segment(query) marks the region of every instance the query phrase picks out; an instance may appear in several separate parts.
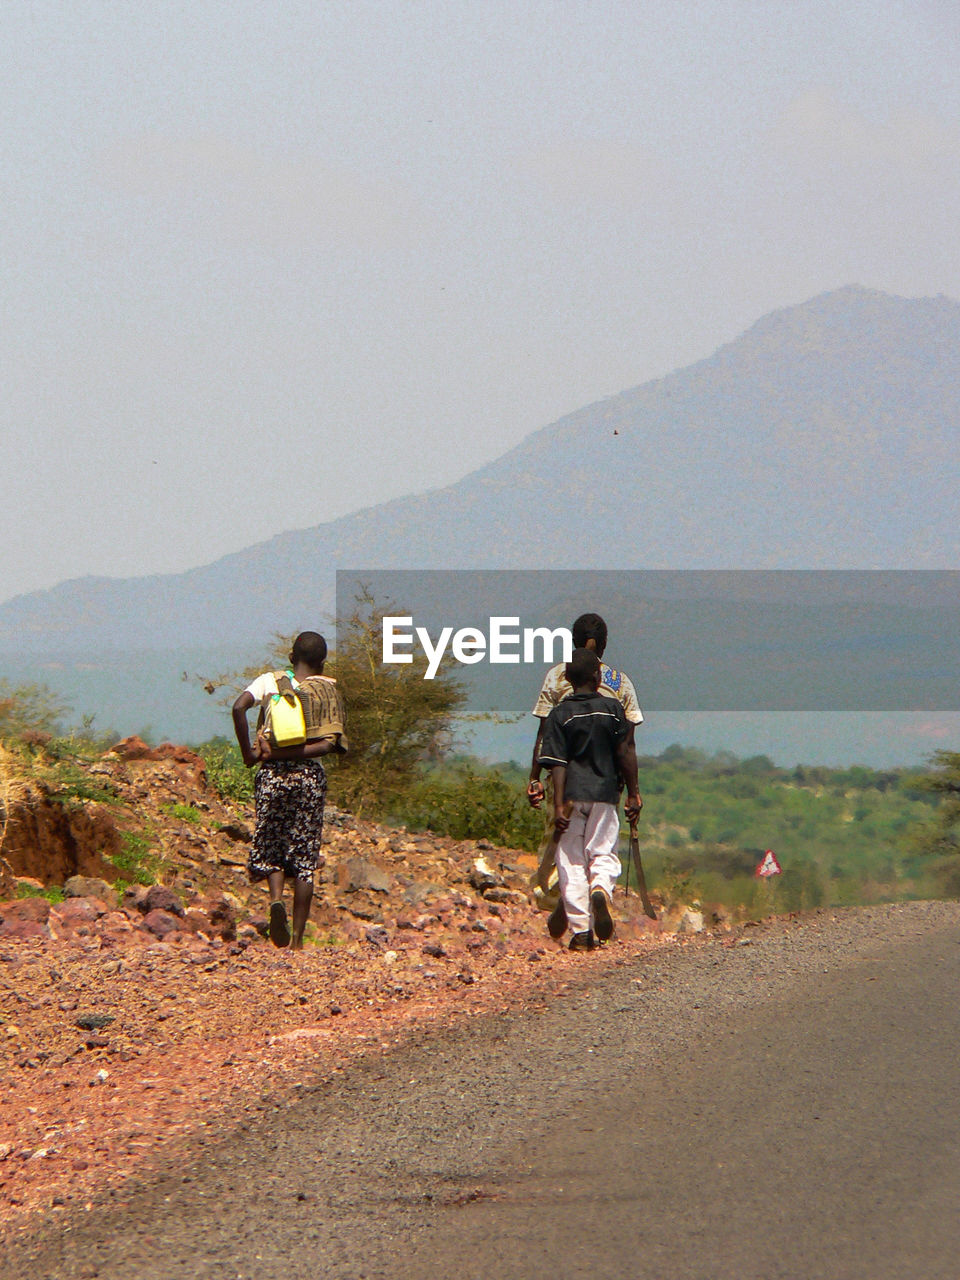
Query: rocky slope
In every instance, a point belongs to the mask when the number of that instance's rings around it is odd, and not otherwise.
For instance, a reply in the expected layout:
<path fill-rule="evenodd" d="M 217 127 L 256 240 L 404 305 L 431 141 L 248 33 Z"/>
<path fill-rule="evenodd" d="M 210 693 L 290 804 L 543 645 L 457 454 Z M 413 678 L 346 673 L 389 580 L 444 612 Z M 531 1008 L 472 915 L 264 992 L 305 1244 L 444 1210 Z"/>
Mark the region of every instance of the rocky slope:
<path fill-rule="evenodd" d="M 43 759 L 0 753 L 0 1080 L 0 1230 L 14 1228 L 36 1211 L 58 1212 L 94 1193 L 122 1195 L 123 1182 L 145 1163 L 175 1159 L 179 1139 L 229 1125 L 264 1099 L 341 1068 L 358 1054 L 379 1053 L 435 1024 L 539 999 L 626 955 L 701 928 L 699 914 L 677 906 L 647 921 L 635 896 L 618 901 L 618 943 L 592 955 L 570 954 L 551 941 L 527 891 L 534 860 L 529 854 L 382 826 L 330 809 L 323 869 L 304 952 L 277 951 L 265 939 L 266 889 L 248 884 L 245 865 L 253 818 L 250 807 L 223 799 L 208 782 L 203 761 L 185 748 L 126 740 L 98 760 L 65 769 Z M 736 931 L 715 921 L 716 930 L 731 939 Z"/>

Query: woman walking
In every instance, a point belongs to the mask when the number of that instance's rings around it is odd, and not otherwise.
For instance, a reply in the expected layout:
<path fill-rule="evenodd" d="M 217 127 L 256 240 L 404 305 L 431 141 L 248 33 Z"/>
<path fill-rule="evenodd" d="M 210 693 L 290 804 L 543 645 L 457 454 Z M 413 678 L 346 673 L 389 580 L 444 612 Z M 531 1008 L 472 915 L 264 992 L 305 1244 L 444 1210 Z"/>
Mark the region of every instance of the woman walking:
<path fill-rule="evenodd" d="M 239 747 L 246 767 L 260 766 L 254 784 L 256 817 L 248 871 L 255 882 L 266 878 L 270 891 L 270 937 L 276 946 L 300 949 L 313 895 L 315 871 L 324 864 L 321 850 L 326 784 L 322 755 L 347 751 L 344 708 L 335 681 L 322 674 L 328 651 L 324 637 L 314 632 L 303 632 L 295 638 L 288 670 L 261 673 L 233 703 L 233 721 Z M 270 706 L 292 692 L 303 708 L 305 740 L 297 745 L 279 746 L 270 740 Z M 292 938 L 282 894 L 286 877 L 294 880 Z M 247 714 L 255 705 L 261 708 L 256 735 L 251 744 Z"/>

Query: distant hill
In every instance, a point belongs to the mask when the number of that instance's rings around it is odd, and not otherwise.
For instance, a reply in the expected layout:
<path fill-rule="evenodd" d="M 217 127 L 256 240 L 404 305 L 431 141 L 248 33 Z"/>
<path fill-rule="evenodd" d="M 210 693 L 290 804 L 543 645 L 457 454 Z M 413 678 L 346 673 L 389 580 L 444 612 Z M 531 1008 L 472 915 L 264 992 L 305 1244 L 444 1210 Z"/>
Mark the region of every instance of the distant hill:
<path fill-rule="evenodd" d="M 851 286 L 769 315 L 705 361 L 582 409 L 531 435 L 515 449 L 453 485 L 383 504 L 313 528 L 284 534 L 186 573 L 131 579 L 83 578 L 0 605 L 0 652 L 9 655 L 70 654 L 116 648 L 156 649 L 258 643 L 276 631 L 290 631 L 333 609 L 333 570 L 342 568 L 619 568 L 924 568 L 960 566 L 957 496 L 960 481 L 960 304 L 946 298 L 905 299 Z"/>

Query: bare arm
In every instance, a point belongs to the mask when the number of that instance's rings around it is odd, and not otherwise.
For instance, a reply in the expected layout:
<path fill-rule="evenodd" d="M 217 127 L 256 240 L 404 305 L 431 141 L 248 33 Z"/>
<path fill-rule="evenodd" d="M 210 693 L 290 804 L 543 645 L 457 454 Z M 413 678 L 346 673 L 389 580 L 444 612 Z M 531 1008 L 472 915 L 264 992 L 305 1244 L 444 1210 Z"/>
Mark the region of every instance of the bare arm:
<path fill-rule="evenodd" d="M 631 732 L 617 745 L 617 759 L 621 776 L 627 789 L 627 799 L 625 807 L 625 813 L 631 825 L 636 822 L 643 805 L 642 798 L 639 793 L 638 769 L 633 727 L 631 725 Z"/>
<path fill-rule="evenodd" d="M 554 825 L 556 833 L 561 833 L 568 828 L 570 815 L 567 811 L 565 796 L 565 786 L 567 769 L 565 765 L 553 765 L 551 770 L 554 792 L 554 808 L 555 816 Z"/>
<path fill-rule="evenodd" d="M 247 716 L 248 711 L 255 705 L 253 696 L 246 690 L 238 696 L 233 705 L 232 712 L 235 734 L 244 764 L 249 768 L 261 760 L 259 742 L 251 746 Z"/>
<path fill-rule="evenodd" d="M 533 750 L 529 780 L 526 794 L 531 807 L 538 809 L 541 805 L 545 794 L 543 786 L 540 780 L 542 768 L 540 761 L 540 753 L 546 717 L 538 717 L 538 729 Z"/>
<path fill-rule="evenodd" d="M 624 742 L 629 748 L 633 749 L 635 759 L 635 739 L 636 725 L 632 723 L 628 722 L 628 732 Z M 619 788 L 622 790 L 627 784 L 628 780 L 623 771 L 620 761 L 619 746 L 617 752 L 619 779 Z"/>

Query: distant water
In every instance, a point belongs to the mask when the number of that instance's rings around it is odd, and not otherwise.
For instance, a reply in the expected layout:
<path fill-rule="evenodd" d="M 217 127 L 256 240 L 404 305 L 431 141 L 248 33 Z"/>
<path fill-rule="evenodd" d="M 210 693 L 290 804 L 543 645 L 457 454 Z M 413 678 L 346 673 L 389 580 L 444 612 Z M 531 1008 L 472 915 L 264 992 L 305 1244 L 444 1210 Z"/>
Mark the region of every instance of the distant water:
<path fill-rule="evenodd" d="M 79 724 L 84 714 L 94 714 L 94 732 L 125 736 L 136 733 L 156 741 L 199 742 L 218 735 L 233 737 L 227 688 L 208 696 L 197 677 L 214 678 L 256 662 L 258 655 L 235 645 L 215 649 L 185 648 L 175 651 L 130 651 L 121 654 L 91 653 L 60 663 L 45 661 L 32 663 L 0 657 L 0 675 L 14 684 L 43 682 L 72 706 L 72 723 Z M 798 763 L 837 766 L 861 764 L 876 768 L 919 765 L 938 747 L 960 751 L 960 712 L 669 712 L 646 709 L 646 721 L 637 734 L 638 752 L 654 756 L 675 742 L 711 753 L 726 749 L 742 757 L 764 753 L 784 768 Z M 510 723 L 470 722 L 458 727 L 457 746 L 492 761 L 516 760 L 528 766 L 537 722 L 529 713 L 536 697 L 541 671 L 529 671 L 526 686 L 506 710 L 516 718 Z M 642 678 L 637 680 L 638 694 L 644 706 Z"/>
<path fill-rule="evenodd" d="M 115 654 L 87 653 L 60 663 L 47 659 L 34 663 L 0 657 L 0 675 L 12 684 L 43 683 L 72 706 L 71 722 L 79 725 L 84 715 L 94 714 L 93 731 L 98 734 L 113 731 L 120 737 L 136 733 L 157 741 L 200 742 L 217 735 L 232 736 L 233 730 L 229 707 L 221 704 L 230 692 L 226 688 L 210 696 L 203 689 L 199 677 L 215 679 L 218 675 L 243 669 L 258 657 L 249 650 L 227 645 L 219 649 L 186 648 L 173 651 L 130 651 Z"/>

